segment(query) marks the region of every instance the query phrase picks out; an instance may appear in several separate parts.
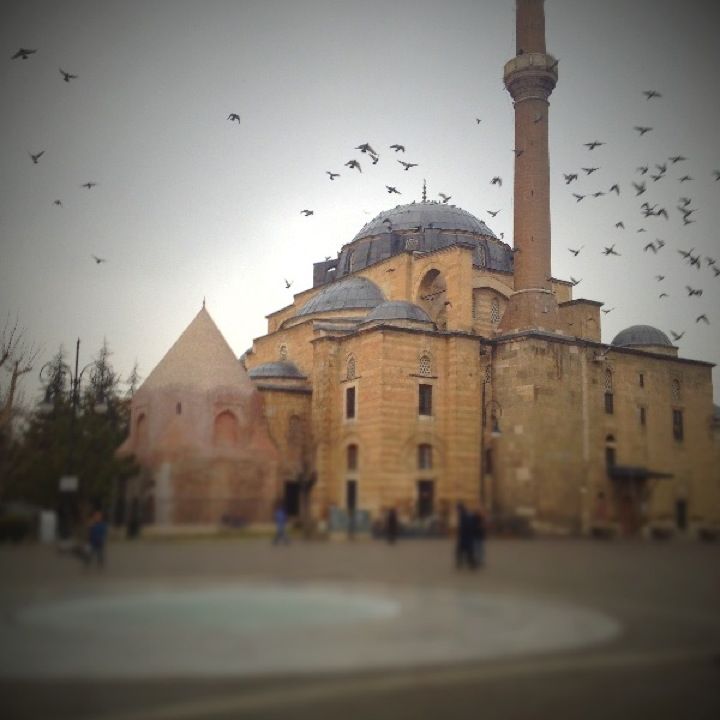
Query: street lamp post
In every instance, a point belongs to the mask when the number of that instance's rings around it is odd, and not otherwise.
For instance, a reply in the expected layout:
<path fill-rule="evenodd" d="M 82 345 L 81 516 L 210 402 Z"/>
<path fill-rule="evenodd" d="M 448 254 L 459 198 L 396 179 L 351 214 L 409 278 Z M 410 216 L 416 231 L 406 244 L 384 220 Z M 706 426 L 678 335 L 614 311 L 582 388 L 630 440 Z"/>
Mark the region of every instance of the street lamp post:
<path fill-rule="evenodd" d="M 76 343 L 74 369 L 62 362 L 58 365 L 49 362 L 42 367 L 39 374 L 41 382 L 50 381 L 46 388 L 45 397 L 39 408 L 42 412 L 50 412 L 54 407 L 57 392 L 61 394 L 63 382 L 56 377 L 47 377 L 50 369 L 70 377 L 70 401 L 71 407 L 68 449 L 65 465 L 65 475 L 59 481 L 58 519 L 58 536 L 61 541 L 71 538 L 73 522 L 78 520 L 79 512 L 80 487 L 78 478 L 74 475 L 75 463 L 76 428 L 81 384 L 84 373 L 96 363 L 91 362 L 79 370 L 79 358 L 80 338 Z M 103 398 L 99 397 L 94 409 L 101 414 L 108 410 Z"/>

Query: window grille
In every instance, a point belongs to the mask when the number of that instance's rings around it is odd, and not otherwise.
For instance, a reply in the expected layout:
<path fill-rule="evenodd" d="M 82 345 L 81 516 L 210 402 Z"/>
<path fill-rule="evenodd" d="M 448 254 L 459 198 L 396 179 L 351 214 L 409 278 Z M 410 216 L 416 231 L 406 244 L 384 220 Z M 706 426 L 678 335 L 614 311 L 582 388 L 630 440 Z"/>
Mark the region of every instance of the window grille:
<path fill-rule="evenodd" d="M 347 368 L 346 379 L 351 380 L 356 377 L 356 361 L 353 355 L 347 360 Z"/>
<path fill-rule="evenodd" d="M 282 344 L 279 349 L 279 357 L 281 361 L 286 361 L 288 357 L 288 350 L 287 345 L 283 344 Z"/>
<path fill-rule="evenodd" d="M 431 358 L 427 355 L 422 355 L 419 361 L 418 373 L 423 376 L 430 376 L 432 368 L 431 367 Z"/>
<path fill-rule="evenodd" d="M 674 402 L 679 402 L 681 396 L 680 387 L 680 383 L 676 378 L 672 382 L 671 388 L 672 398 Z"/>
<path fill-rule="evenodd" d="M 491 323 L 494 325 L 498 324 L 500 320 L 500 311 L 499 302 L 497 298 L 493 298 L 491 305 Z"/>

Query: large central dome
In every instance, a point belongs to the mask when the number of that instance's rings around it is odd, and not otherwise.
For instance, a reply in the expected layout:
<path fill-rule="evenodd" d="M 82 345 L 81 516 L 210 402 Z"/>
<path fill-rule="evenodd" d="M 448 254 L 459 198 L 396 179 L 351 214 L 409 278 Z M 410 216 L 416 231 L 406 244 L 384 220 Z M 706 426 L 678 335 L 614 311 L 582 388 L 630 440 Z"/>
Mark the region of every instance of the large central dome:
<path fill-rule="evenodd" d="M 480 220 L 466 211 L 455 206 L 434 202 L 422 202 L 401 205 L 389 210 L 383 211 L 361 229 L 353 239 L 353 242 L 363 238 L 389 232 L 396 231 L 423 229 L 437 229 L 472 233 L 486 236 L 495 237 L 494 233 Z"/>
<path fill-rule="evenodd" d="M 406 204 L 382 212 L 360 230 L 350 243 L 345 244 L 336 259 L 314 264 L 314 286 L 316 287 L 352 274 L 374 264 L 404 252 L 429 253 L 460 244 L 474 247 L 473 261 L 476 266 L 509 273 L 513 271 L 513 254 L 511 248 L 503 242 L 480 220 L 468 212 L 455 206 L 431 201 Z"/>

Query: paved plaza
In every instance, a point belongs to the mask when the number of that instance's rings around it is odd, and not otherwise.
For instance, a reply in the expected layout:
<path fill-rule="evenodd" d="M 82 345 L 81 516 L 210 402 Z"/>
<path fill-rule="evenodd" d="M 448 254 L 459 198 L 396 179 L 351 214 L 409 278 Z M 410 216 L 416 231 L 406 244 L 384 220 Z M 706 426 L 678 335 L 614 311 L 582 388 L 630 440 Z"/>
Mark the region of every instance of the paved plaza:
<path fill-rule="evenodd" d="M 272 547 L 266 539 L 148 540 L 111 542 L 106 569 L 87 568 L 43 545 L 0 548 L 0 689 L 4 718 L 107 718 L 129 720 L 172 718 L 377 718 L 720 717 L 720 545 L 681 541 L 490 540 L 485 567 L 477 571 L 454 569 L 451 540 L 407 540 L 390 547 L 382 541 L 294 542 L 288 547 Z"/>

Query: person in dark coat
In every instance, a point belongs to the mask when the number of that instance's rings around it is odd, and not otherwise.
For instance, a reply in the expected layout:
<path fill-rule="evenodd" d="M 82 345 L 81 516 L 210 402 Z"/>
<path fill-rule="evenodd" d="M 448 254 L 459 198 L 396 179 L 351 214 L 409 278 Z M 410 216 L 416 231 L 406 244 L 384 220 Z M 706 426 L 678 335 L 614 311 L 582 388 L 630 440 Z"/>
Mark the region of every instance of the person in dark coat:
<path fill-rule="evenodd" d="M 474 552 L 474 531 L 472 515 L 467 509 L 463 501 L 457 504 L 458 521 L 457 526 L 456 555 L 456 567 L 461 568 L 465 565 L 474 569 L 477 565 Z"/>
<path fill-rule="evenodd" d="M 387 514 L 386 532 L 387 542 L 391 544 L 394 544 L 397 538 L 398 532 L 398 520 L 396 508 L 391 507 Z"/>
<path fill-rule="evenodd" d="M 474 550 L 474 558 L 476 562 L 476 566 L 482 566 L 484 563 L 484 547 L 486 536 L 486 523 L 484 514 L 481 507 L 472 513 L 472 527 Z"/>
<path fill-rule="evenodd" d="M 272 542 L 273 546 L 280 543 L 289 544 L 290 542 L 286 529 L 287 521 L 287 514 L 282 502 L 278 502 L 274 512 L 274 517 L 276 532 Z"/>
<path fill-rule="evenodd" d="M 94 558 L 99 568 L 104 567 L 105 557 L 105 549 L 108 527 L 101 510 L 97 510 L 91 518 L 88 530 L 88 551 L 85 558 L 86 564 L 90 564 Z"/>

